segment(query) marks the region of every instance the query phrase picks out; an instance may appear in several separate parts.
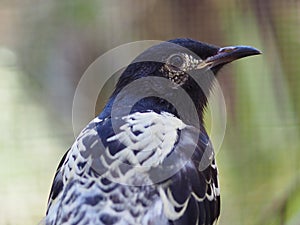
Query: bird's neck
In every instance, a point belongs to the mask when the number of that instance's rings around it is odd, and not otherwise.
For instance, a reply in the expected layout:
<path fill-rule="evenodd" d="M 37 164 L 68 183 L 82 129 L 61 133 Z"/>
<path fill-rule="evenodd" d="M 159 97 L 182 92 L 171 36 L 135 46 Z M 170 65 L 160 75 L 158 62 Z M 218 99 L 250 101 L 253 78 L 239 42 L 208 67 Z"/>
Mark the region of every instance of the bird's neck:
<path fill-rule="evenodd" d="M 174 105 L 167 101 L 161 98 L 155 97 L 147 97 L 140 100 L 136 102 L 134 97 L 129 94 L 124 98 L 118 99 L 113 95 L 108 102 L 102 112 L 99 116 L 102 119 L 113 116 L 117 117 L 121 117 L 137 112 L 147 112 L 152 111 L 158 113 L 166 112 L 170 113 L 179 118 L 181 118 L 180 113 Z M 199 122 L 203 125 L 203 107 L 196 107 L 197 114 Z M 185 108 L 186 114 L 188 114 L 193 110 Z M 185 122 L 185 123 L 189 124 L 189 123 L 188 118 Z M 186 116 L 187 119 L 189 116 Z"/>
<path fill-rule="evenodd" d="M 150 97 L 144 98 L 136 102 L 134 102 L 130 96 L 127 96 L 126 99 L 122 99 L 122 101 L 118 100 L 113 95 L 106 105 L 103 111 L 100 115 L 101 118 L 103 118 L 111 116 L 111 115 L 119 112 L 122 113 L 128 112 L 129 113 L 140 112 L 153 111 L 159 113 L 163 112 L 167 112 L 172 114 L 177 116 L 177 112 L 174 106 L 170 103 L 165 100 L 155 97 Z"/>

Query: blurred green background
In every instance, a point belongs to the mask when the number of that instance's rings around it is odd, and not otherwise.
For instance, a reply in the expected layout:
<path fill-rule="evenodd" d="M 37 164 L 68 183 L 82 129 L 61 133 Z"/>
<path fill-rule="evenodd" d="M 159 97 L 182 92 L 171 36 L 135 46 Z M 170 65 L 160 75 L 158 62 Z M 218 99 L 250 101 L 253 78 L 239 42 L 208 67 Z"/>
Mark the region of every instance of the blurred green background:
<path fill-rule="evenodd" d="M 122 0 L 100 1 L 59 0 L 40 1 L 34 0 L 14 1 L 2 0 L 0 10 L 0 104 L 1 108 L 0 125 L 0 225 L 37 224 L 45 214 L 47 199 L 56 167 L 63 154 L 74 141 L 72 126 L 72 102 L 76 86 L 80 78 L 89 65 L 99 56 L 112 48 L 125 43 L 140 40 L 165 40 L 177 37 L 187 37 L 222 46 L 243 44 L 255 46 L 263 51 L 263 55 L 235 62 L 223 69 L 219 77 L 219 81 L 224 93 L 227 107 L 227 129 L 222 148 L 216 157 L 219 165 L 222 199 L 222 211 L 219 224 L 258 225 L 262 224 L 281 225 L 300 225 L 300 176 L 299 172 L 300 146 L 299 136 L 300 130 L 299 118 L 300 108 L 300 2 L 289 0 L 240 1 L 236 0 L 189 0 L 185 1 L 173 0 L 150 0 L 144 1 Z"/>

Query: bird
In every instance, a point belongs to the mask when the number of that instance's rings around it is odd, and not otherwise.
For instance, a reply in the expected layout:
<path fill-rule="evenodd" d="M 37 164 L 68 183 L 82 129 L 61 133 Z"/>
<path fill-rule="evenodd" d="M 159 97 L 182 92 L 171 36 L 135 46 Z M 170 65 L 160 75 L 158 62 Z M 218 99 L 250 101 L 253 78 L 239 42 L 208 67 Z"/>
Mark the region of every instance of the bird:
<path fill-rule="evenodd" d="M 209 225 L 217 223 L 220 213 L 220 188 L 218 178 L 218 172 L 213 145 L 205 128 L 204 113 L 218 73 L 224 65 L 241 58 L 261 54 L 259 50 L 250 46 L 238 46 L 220 47 L 188 38 L 176 38 L 150 47 L 135 58 L 123 71 L 115 87 L 102 112 L 91 121 L 81 132 L 59 163 L 50 192 L 46 215 L 42 221 L 47 225 L 92 225 Z"/>

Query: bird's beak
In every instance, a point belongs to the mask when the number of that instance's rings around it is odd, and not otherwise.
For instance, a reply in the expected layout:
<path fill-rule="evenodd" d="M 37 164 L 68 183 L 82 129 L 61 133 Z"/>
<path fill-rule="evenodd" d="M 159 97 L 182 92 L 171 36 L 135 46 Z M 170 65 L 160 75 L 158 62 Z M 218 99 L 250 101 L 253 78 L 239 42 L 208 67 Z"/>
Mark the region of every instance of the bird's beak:
<path fill-rule="evenodd" d="M 216 54 L 207 58 L 198 65 L 198 69 L 204 68 L 205 67 L 212 68 L 219 65 L 223 65 L 238 59 L 250 56 L 255 55 L 261 54 L 261 51 L 253 47 L 249 46 L 229 46 L 231 47 L 226 47 L 220 48 Z"/>

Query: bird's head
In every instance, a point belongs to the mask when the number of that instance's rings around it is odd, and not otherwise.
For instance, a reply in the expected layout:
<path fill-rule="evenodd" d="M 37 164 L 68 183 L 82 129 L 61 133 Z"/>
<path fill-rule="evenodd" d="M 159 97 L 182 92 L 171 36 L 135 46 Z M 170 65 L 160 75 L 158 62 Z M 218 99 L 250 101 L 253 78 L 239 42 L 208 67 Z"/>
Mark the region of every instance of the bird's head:
<path fill-rule="evenodd" d="M 135 89 L 140 89 L 144 92 L 150 91 L 148 96 L 159 96 L 159 98 L 152 98 L 161 100 L 157 101 L 168 106 L 161 99 L 165 96 L 169 96 L 174 94 L 172 90 L 183 88 L 193 101 L 199 113 L 202 114 L 203 110 L 207 103 L 207 94 L 211 90 L 214 79 L 221 68 L 226 64 L 241 58 L 262 53 L 258 50 L 248 46 L 241 46 L 219 47 L 200 42 L 195 40 L 183 38 L 179 38 L 164 42 L 149 48 L 138 56 L 125 70 L 122 74 L 116 86 L 116 89 L 113 95 L 117 95 L 122 89 L 131 83 L 141 78 L 145 78 L 158 77 L 167 79 L 168 85 L 160 79 L 154 79 L 150 83 L 148 78 L 144 85 L 139 84 Z M 169 111 L 169 110 L 160 105 L 161 110 Z M 144 104 L 145 108 L 150 107 L 146 104 Z M 150 104 L 151 107 L 159 104 Z M 130 96 L 130 90 L 127 94 Z"/>

